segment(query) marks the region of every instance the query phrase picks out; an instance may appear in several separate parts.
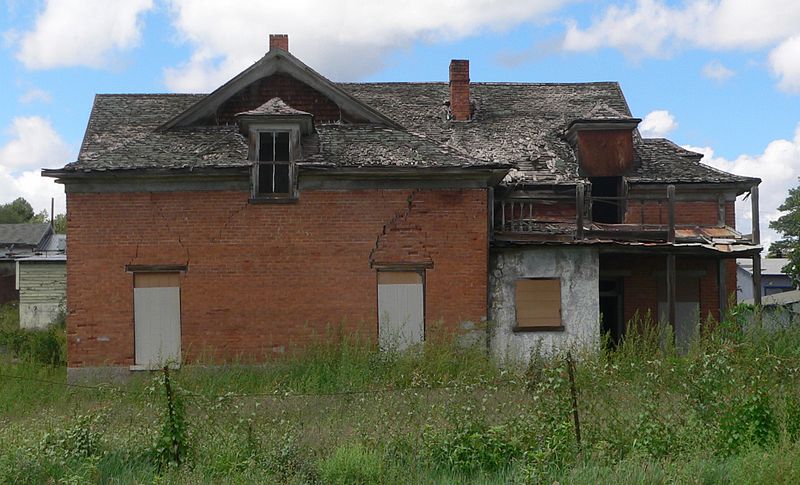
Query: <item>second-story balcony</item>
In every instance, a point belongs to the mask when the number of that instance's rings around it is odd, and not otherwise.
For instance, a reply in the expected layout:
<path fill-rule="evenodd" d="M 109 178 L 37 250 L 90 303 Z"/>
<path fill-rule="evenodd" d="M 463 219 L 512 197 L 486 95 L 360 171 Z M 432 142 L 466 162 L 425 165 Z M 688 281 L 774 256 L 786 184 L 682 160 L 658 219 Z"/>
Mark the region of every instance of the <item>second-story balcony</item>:
<path fill-rule="evenodd" d="M 668 185 L 662 194 L 647 191 L 619 196 L 592 196 L 586 185 L 579 184 L 574 188 L 536 192 L 517 192 L 496 201 L 493 215 L 494 239 L 500 241 L 531 242 L 544 241 L 576 242 L 585 241 L 633 241 L 655 243 L 704 243 L 717 245 L 732 244 L 759 244 L 758 226 L 757 187 L 752 187 L 749 194 L 753 207 L 754 234 L 743 235 L 734 229 L 733 201 L 694 190 L 678 194 L 674 185 Z"/>

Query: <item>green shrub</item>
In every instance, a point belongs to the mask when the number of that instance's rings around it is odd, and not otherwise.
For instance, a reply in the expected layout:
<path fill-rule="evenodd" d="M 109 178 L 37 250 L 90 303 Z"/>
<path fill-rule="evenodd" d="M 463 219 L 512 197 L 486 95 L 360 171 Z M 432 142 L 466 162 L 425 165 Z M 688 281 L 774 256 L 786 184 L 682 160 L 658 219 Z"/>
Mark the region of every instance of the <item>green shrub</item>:
<path fill-rule="evenodd" d="M 779 434 L 779 427 L 770 403 L 768 394 L 760 390 L 752 394 L 735 400 L 730 410 L 723 415 L 720 421 L 719 451 L 726 455 L 731 455 L 751 447 L 765 447 L 777 441 Z"/>
<path fill-rule="evenodd" d="M 59 314 L 55 322 L 45 329 L 19 329 L 19 312 L 16 302 L 0 306 L 0 346 L 11 352 L 17 358 L 30 362 L 56 366 L 66 365 L 66 342 L 65 319 L 63 309 Z"/>
<path fill-rule="evenodd" d="M 426 430 L 424 441 L 429 454 L 436 465 L 462 473 L 471 474 L 481 471 L 493 472 L 510 466 L 514 459 L 522 456 L 524 449 L 521 443 L 517 441 L 514 430 L 506 425 L 497 425 L 491 426 L 482 420 L 465 418 L 452 429 L 435 431 L 431 429 Z"/>
<path fill-rule="evenodd" d="M 360 444 L 346 444 L 335 449 L 333 453 L 320 463 L 320 477 L 324 483 L 332 485 L 368 485 L 385 483 L 384 477 L 385 467 L 381 454 L 373 450 L 369 450 Z"/>

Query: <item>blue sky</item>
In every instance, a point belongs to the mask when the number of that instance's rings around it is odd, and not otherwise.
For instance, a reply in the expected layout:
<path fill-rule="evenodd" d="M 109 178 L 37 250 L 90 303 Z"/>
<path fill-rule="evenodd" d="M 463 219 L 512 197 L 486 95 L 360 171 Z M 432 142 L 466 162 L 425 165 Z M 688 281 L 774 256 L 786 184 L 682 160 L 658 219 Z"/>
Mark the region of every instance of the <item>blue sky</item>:
<path fill-rule="evenodd" d="M 508 0 L 438 1 L 408 0 L 404 3 L 301 0 L 286 2 L 236 0 L 237 9 L 216 0 L 0 0 L 0 131 L 0 203 L 26 196 L 38 210 L 49 206 L 49 197 L 55 196 L 60 212 L 64 207 L 63 189 L 38 176 L 38 168 L 61 166 L 76 156 L 95 92 L 209 92 L 265 53 L 268 33 L 289 33 L 291 52 L 325 75 L 341 81 L 445 81 L 450 58 L 470 58 L 472 81 L 563 82 L 619 80 L 634 114 L 645 119 L 641 127 L 645 136 L 664 136 L 706 154 L 705 163 L 742 174 L 762 177 L 762 220 L 774 218 L 788 188 L 797 184 L 800 163 L 800 1 L 778 1 L 642 0 L 601 2 Z M 748 231 L 747 211 L 741 210 L 740 223 Z"/>

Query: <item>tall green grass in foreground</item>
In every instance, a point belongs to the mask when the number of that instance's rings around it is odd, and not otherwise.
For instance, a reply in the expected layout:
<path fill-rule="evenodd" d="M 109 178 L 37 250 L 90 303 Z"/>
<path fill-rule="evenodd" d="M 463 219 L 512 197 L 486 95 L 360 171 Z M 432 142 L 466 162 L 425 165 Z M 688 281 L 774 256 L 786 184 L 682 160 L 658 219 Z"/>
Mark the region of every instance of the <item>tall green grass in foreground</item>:
<path fill-rule="evenodd" d="M 180 419 L 185 425 L 185 463 L 179 467 L 158 453 L 166 431 L 164 393 L 160 375 L 142 376 L 123 387 L 71 388 L 47 384 L 39 380 L 64 381 L 64 369 L 30 362 L 0 363 L 0 482 L 199 483 L 577 483 L 800 483 L 800 328 L 767 332 L 757 328 L 744 329 L 734 317 L 701 336 L 683 356 L 660 340 L 650 324 L 635 324 L 619 349 L 577 356 L 576 382 L 583 439 L 579 448 L 575 438 L 564 356 L 531 359 L 531 365 L 501 368 L 485 355 L 485 348 L 464 349 L 445 341 L 428 342 L 417 352 L 386 354 L 357 339 L 341 339 L 321 344 L 307 353 L 261 366 L 186 367 L 170 376 L 183 404 Z M 16 380 L 4 375 L 14 375 L 36 380 Z"/>

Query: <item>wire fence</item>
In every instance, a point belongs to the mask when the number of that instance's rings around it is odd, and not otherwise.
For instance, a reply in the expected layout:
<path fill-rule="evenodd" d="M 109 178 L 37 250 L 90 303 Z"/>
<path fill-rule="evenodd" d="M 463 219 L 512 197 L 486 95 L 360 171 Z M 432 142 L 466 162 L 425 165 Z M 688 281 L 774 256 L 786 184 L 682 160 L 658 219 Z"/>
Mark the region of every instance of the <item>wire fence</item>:
<path fill-rule="evenodd" d="M 293 398 L 326 397 L 379 394 L 391 394 L 412 391 L 441 391 L 461 389 L 466 389 L 479 383 L 469 384 L 465 383 L 451 384 L 442 385 L 428 385 L 398 386 L 382 388 L 358 389 L 324 392 L 296 392 L 276 389 L 270 392 L 245 393 L 229 391 L 223 394 L 216 394 L 200 393 L 180 387 L 180 393 L 184 396 L 211 400 L 218 399 L 276 398 L 274 399 Z M 78 384 L 27 376 L 23 376 L 0 373 L 0 379 L 11 379 L 70 388 L 144 396 L 149 394 L 146 392 L 136 391 L 115 386 L 101 384 L 97 385 Z M 490 387 L 512 387 L 519 384 L 508 382 L 491 382 Z"/>

